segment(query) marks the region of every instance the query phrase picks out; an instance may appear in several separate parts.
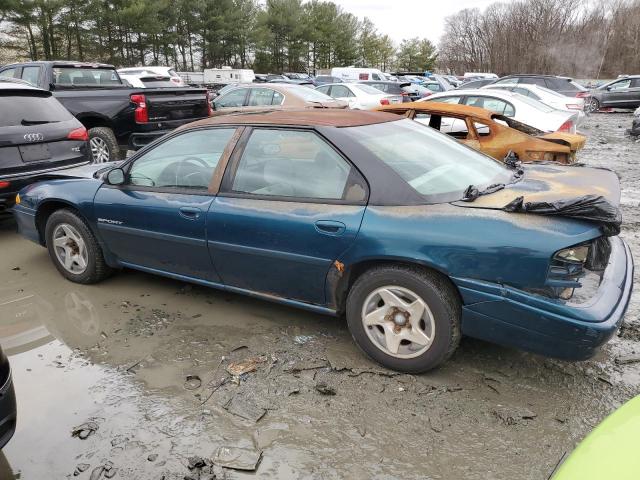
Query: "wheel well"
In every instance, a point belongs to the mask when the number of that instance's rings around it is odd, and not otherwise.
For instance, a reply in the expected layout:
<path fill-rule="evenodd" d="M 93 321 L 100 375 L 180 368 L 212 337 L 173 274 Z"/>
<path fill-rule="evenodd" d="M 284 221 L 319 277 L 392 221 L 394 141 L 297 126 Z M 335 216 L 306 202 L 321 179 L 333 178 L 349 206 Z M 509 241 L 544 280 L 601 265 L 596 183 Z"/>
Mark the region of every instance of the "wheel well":
<path fill-rule="evenodd" d="M 85 126 L 85 128 L 88 130 L 95 127 L 105 127 L 112 128 L 110 122 L 102 118 L 98 117 L 90 116 L 85 117 L 81 117 L 77 119 Z"/>
<path fill-rule="evenodd" d="M 36 213 L 35 221 L 38 232 L 40 244 L 44 246 L 46 245 L 45 230 L 48 218 L 56 211 L 64 208 L 76 212 L 76 209 L 66 202 L 60 201 L 49 201 L 39 207 Z"/>
<path fill-rule="evenodd" d="M 446 274 L 438 270 L 425 265 L 409 261 L 389 259 L 374 259 L 356 263 L 346 268 L 343 274 L 338 281 L 332 293 L 333 293 L 337 312 L 341 313 L 345 312 L 347 296 L 353 285 L 360 276 L 369 270 L 375 267 L 386 266 L 404 266 L 434 272 L 440 276 L 451 285 L 461 300 L 462 298 L 457 287 Z"/>

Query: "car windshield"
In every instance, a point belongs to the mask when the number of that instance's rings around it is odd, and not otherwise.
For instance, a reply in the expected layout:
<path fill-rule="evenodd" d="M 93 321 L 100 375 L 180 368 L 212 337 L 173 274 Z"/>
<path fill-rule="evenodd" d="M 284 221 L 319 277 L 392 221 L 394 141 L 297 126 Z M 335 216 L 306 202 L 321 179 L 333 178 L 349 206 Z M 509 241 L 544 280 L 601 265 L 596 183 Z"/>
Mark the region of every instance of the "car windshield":
<path fill-rule="evenodd" d="M 297 96 L 301 98 L 305 101 L 312 102 L 316 102 L 333 101 L 333 98 L 319 91 L 312 88 L 301 86 L 294 87 L 289 87 L 290 91 L 291 91 Z"/>
<path fill-rule="evenodd" d="M 497 161 L 468 147 L 444 134 L 408 119 L 403 119 L 397 121 L 347 128 L 351 138 L 391 168 L 417 192 L 429 200 L 440 201 L 450 201 L 461 199 L 466 189 L 471 185 L 481 189 L 493 184 L 510 182 L 513 172 Z"/>

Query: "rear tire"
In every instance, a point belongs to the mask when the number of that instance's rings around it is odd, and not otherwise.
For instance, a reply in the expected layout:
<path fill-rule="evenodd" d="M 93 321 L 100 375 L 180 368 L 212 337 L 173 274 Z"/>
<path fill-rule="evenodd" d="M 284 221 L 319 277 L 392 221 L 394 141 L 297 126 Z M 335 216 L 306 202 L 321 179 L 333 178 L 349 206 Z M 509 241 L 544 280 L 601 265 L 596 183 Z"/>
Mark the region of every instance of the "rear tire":
<path fill-rule="evenodd" d="M 90 151 L 91 153 L 92 163 L 102 163 L 120 160 L 120 148 L 116 139 L 115 135 L 111 129 L 107 127 L 95 127 L 88 130 Z"/>
<path fill-rule="evenodd" d="M 594 113 L 599 111 L 601 107 L 600 102 L 595 98 L 591 98 L 589 101 L 588 108 L 588 112 L 590 113 Z"/>
<path fill-rule="evenodd" d="M 461 332 L 460 328 L 461 304 L 458 293 L 448 280 L 437 272 L 399 265 L 375 267 L 358 278 L 348 294 L 346 309 L 348 327 L 357 345 L 373 360 L 390 369 L 408 373 L 420 373 L 438 366 L 451 356 L 460 342 Z"/>
<path fill-rule="evenodd" d="M 83 284 L 91 284 L 96 283 L 108 277 L 112 270 L 105 262 L 102 250 L 97 240 L 84 220 L 76 213 L 68 209 L 60 209 L 51 214 L 47 220 L 45 230 L 46 245 L 52 261 L 58 270 L 64 277 L 73 282 Z"/>

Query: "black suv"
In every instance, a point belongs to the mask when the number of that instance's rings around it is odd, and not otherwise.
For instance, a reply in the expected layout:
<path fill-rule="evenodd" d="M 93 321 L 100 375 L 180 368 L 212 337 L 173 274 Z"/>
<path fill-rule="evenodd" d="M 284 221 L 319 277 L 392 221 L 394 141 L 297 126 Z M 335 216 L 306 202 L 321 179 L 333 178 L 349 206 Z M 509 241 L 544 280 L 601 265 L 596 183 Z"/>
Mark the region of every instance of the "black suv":
<path fill-rule="evenodd" d="M 583 98 L 589 96 L 589 92 L 587 89 L 573 81 L 573 79 L 566 77 L 547 75 L 525 75 L 511 75 L 502 77 L 491 84 L 528 84 L 537 85 L 554 91 L 566 96 Z"/>
<path fill-rule="evenodd" d="M 86 128 L 49 92 L 32 86 L 19 80 L 0 79 L 0 213 L 13 206 L 16 193 L 25 186 L 53 172 L 89 162 L 88 135 Z"/>

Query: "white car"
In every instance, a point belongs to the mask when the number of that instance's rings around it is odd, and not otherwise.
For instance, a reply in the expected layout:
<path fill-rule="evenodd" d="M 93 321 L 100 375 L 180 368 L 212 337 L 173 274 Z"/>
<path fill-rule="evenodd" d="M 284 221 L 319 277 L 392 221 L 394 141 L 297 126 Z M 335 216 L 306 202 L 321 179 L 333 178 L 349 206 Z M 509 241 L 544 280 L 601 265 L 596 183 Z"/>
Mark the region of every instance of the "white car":
<path fill-rule="evenodd" d="M 136 77 L 141 75 L 169 77 L 172 84 L 172 86 L 181 87 L 186 85 L 184 81 L 172 67 L 158 66 L 146 66 L 142 67 L 133 67 L 118 69 L 117 71 L 120 76 L 128 80 L 127 76 L 132 76 Z M 139 86 L 138 84 L 133 86 Z"/>
<path fill-rule="evenodd" d="M 371 86 L 362 84 L 353 84 L 336 83 L 332 84 L 328 84 L 317 87 L 316 90 L 320 92 L 328 95 L 335 99 L 344 101 L 348 103 L 350 109 L 359 110 L 368 110 L 376 108 L 382 105 L 397 104 L 402 103 L 403 99 L 401 95 L 389 95 Z"/>
<path fill-rule="evenodd" d="M 514 92 L 495 89 L 458 89 L 451 91 L 436 93 L 419 101 L 428 101 L 461 104 L 483 108 L 511 118 L 521 123 L 528 125 L 544 132 L 558 132 L 576 133 L 576 127 L 579 121 L 579 112 L 557 110 L 541 102 Z"/>
<path fill-rule="evenodd" d="M 584 116 L 585 99 L 578 97 L 568 97 L 547 88 L 531 84 L 497 84 L 495 85 L 488 85 L 480 88 L 485 89 L 501 89 L 511 91 L 532 98 L 559 110 L 572 111 L 577 111 L 582 119 Z"/>

